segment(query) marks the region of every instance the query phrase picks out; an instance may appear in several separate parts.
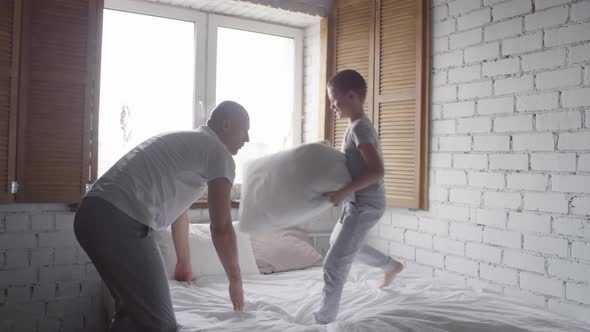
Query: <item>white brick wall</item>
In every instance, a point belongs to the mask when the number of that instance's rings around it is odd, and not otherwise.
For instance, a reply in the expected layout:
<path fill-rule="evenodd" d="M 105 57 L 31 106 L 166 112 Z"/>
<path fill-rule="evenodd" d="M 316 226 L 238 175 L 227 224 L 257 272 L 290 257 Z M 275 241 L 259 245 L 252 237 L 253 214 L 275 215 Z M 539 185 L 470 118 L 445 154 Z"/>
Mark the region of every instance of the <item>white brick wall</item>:
<path fill-rule="evenodd" d="M 455 69 L 449 70 L 448 74 L 448 78 L 449 82 L 454 83 L 466 82 L 476 80 L 481 78 L 481 67 L 479 64 L 474 66 L 461 67 Z"/>
<path fill-rule="evenodd" d="M 450 48 L 453 49 L 463 48 L 470 45 L 479 44 L 482 40 L 482 33 L 481 29 L 477 28 L 472 30 L 467 31 L 458 33 L 451 36 L 449 40 L 450 44 Z"/>
<path fill-rule="evenodd" d="M 59 205 L 45 205 L 13 204 L 0 207 L 0 224 L 5 225 L 0 237 L 0 255 L 7 258 L 0 267 L 0 289 L 8 295 L 2 307 L 2 313 L 14 312 L 14 315 L 3 315 L 2 320 L 16 331 L 52 331 L 65 330 L 104 331 L 106 322 L 103 316 L 100 288 L 91 286 L 98 277 L 94 269 L 87 269 L 92 265 L 75 240 L 72 227 L 73 223 L 73 213 L 67 211 L 67 207 Z"/>
<path fill-rule="evenodd" d="M 520 59 L 516 58 L 507 58 L 509 59 L 504 59 L 493 62 L 487 62 L 483 64 L 483 75 L 490 77 L 501 75 L 513 74 L 520 71 Z"/>
<path fill-rule="evenodd" d="M 476 169 L 487 169 L 488 161 L 487 155 L 483 154 L 454 154 L 453 157 L 453 168 Z M 450 168 L 450 161 L 448 166 Z"/>
<path fill-rule="evenodd" d="M 513 142 L 513 151 L 554 151 L 554 137 L 553 133 L 536 133 L 534 134 L 520 134 L 512 136 Z"/>
<path fill-rule="evenodd" d="M 546 277 L 541 275 L 524 272 L 520 272 L 520 285 L 522 289 L 533 291 L 544 294 L 549 295 L 556 297 L 563 297 L 563 281 L 556 279 Z"/>
<path fill-rule="evenodd" d="M 522 56 L 522 68 L 525 72 L 543 69 L 547 69 L 559 67 L 565 64 L 566 49 L 562 48 L 558 48 L 553 50 L 545 51 Z M 544 73 L 539 75 L 545 75 Z"/>
<path fill-rule="evenodd" d="M 568 244 L 568 240 L 561 238 L 556 238 L 544 236 L 539 236 L 526 234 L 524 240 L 524 248 L 528 250 L 550 255 L 555 255 L 563 257 L 567 257 Z"/>
<path fill-rule="evenodd" d="M 566 6 L 543 11 L 534 14 L 525 16 L 525 30 L 530 31 L 562 24 L 567 21 L 569 8 Z"/>
<path fill-rule="evenodd" d="M 523 29 L 522 18 L 516 18 L 504 22 L 491 25 L 484 28 L 484 37 L 485 41 L 489 41 L 503 38 L 515 36 L 521 33 Z"/>
<path fill-rule="evenodd" d="M 532 5 L 531 1 L 527 0 L 514 0 L 505 2 L 492 6 L 492 14 L 494 21 L 497 21 L 516 16 L 529 13 L 532 9 Z"/>
<path fill-rule="evenodd" d="M 470 47 L 465 49 L 465 62 L 470 63 L 484 60 L 493 59 L 499 57 L 499 50 L 500 50 L 498 41 L 493 43 L 483 44 L 484 45 Z"/>
<path fill-rule="evenodd" d="M 517 173 L 515 174 L 508 174 L 507 179 L 507 186 L 509 189 L 526 190 L 534 190 L 543 191 L 547 189 L 548 180 L 548 176 L 543 174 L 533 174 Z"/>
<path fill-rule="evenodd" d="M 509 250 L 504 250 L 503 263 L 504 265 L 522 270 L 531 271 L 533 272 L 544 273 L 545 269 L 545 261 L 544 257 L 540 256 L 532 255 L 521 251 Z"/>
<path fill-rule="evenodd" d="M 471 286 L 496 290 L 550 310 L 590 322 L 590 143 L 590 0 L 516 0 L 450 1 L 442 0 L 437 3 L 440 19 L 433 26 L 434 39 L 444 37 L 434 52 L 433 119 L 432 142 L 436 144 L 431 161 L 430 211 L 419 212 L 396 209 L 389 210 L 393 227 L 412 231 L 410 241 L 396 242 L 400 238 L 391 234 L 390 253 L 435 269 L 435 276 L 457 280 Z"/>
<path fill-rule="evenodd" d="M 478 101 L 477 108 L 478 114 L 483 115 L 495 114 L 502 113 L 514 113 L 514 97 L 504 97 L 502 98 L 484 99 Z"/>
<path fill-rule="evenodd" d="M 546 30 L 545 35 L 545 45 L 550 47 L 552 46 L 565 45 L 578 42 L 584 42 L 590 40 L 590 23 L 586 23 L 582 24 L 572 24 L 566 27 L 554 29 Z"/>
<path fill-rule="evenodd" d="M 0 206 L 0 313 L 2 324 L 0 330 L 6 331 L 105 331 L 107 323 L 102 300 L 102 284 L 100 277 L 86 254 L 78 245 L 73 233 L 73 214 L 66 205 L 50 204 L 9 204 Z M 209 219 L 206 210 L 191 210 L 191 219 L 198 220 Z M 232 215 L 237 216 L 237 210 L 233 210 Z"/>
<path fill-rule="evenodd" d="M 562 92 L 562 107 L 571 107 L 590 106 L 590 88 L 583 88 L 579 89 L 573 89 Z"/>
<path fill-rule="evenodd" d="M 542 90 L 567 87 L 579 85 L 582 81 L 582 72 L 580 67 L 573 67 L 575 68 L 570 68 L 539 73 L 536 77 L 536 84 L 537 88 Z"/>
<path fill-rule="evenodd" d="M 536 126 L 537 130 L 561 130 L 578 129 L 582 127 L 582 113 L 577 111 L 570 112 L 549 113 L 541 114 L 536 115 Z"/>
<path fill-rule="evenodd" d="M 499 117 L 495 118 L 494 123 L 494 131 L 499 132 L 516 132 L 531 131 L 533 128 L 533 115 L 522 115 L 520 116 L 515 116 Z"/>
<path fill-rule="evenodd" d="M 543 42 L 543 37 L 542 33 L 533 33 L 531 34 L 525 35 L 515 38 L 513 38 L 502 41 L 502 55 L 509 55 L 537 50 L 541 50 Z"/>
<path fill-rule="evenodd" d="M 576 167 L 576 155 L 569 153 L 531 153 L 531 170 L 536 171 L 542 171 L 565 172 L 571 172 L 575 171 Z"/>
<path fill-rule="evenodd" d="M 464 30 L 481 26 L 491 21 L 491 12 L 490 8 L 485 8 L 465 15 L 458 18 L 457 21 L 458 30 Z"/>
<path fill-rule="evenodd" d="M 535 0 L 535 6 L 537 10 L 545 9 L 551 7 L 572 2 L 571 0 Z"/>
<path fill-rule="evenodd" d="M 518 112 L 533 111 L 552 110 L 558 107 L 558 93 L 542 93 L 544 94 L 525 95 L 517 96 L 517 100 L 516 107 Z"/>

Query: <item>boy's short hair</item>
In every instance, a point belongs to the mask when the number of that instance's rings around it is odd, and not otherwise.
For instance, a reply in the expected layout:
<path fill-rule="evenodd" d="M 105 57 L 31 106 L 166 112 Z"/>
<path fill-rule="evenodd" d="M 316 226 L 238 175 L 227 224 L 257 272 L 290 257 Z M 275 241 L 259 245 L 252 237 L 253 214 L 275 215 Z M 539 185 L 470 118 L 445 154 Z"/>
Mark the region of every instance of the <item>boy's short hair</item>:
<path fill-rule="evenodd" d="M 334 88 L 342 93 L 348 93 L 349 91 L 353 91 L 358 94 L 362 101 L 364 102 L 367 94 L 367 84 L 365 80 L 361 74 L 356 71 L 351 69 L 349 69 L 340 71 L 330 78 L 328 82 L 328 87 Z"/>

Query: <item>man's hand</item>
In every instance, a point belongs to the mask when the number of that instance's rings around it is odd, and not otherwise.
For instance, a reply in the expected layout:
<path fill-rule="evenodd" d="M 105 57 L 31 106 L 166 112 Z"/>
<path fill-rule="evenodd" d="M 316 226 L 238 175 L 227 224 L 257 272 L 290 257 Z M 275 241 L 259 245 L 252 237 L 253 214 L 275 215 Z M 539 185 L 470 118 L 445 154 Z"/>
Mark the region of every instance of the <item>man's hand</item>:
<path fill-rule="evenodd" d="M 322 196 L 327 197 L 330 202 L 331 203 L 336 206 L 340 204 L 343 200 L 344 201 L 349 194 L 346 192 L 342 190 L 338 190 L 338 191 L 329 192 L 322 194 Z"/>
<path fill-rule="evenodd" d="M 175 272 L 174 276 L 175 280 L 182 282 L 184 281 L 187 282 L 191 282 L 192 280 L 192 268 L 189 262 L 188 264 L 182 263 L 177 263 L 176 265 Z"/>
<path fill-rule="evenodd" d="M 211 221 L 210 228 L 214 245 L 220 260 L 230 283 L 229 290 L 229 294 L 235 311 L 243 311 L 244 299 L 241 278 L 241 274 L 238 259 L 236 238 L 231 217 L 231 202 L 230 198 L 231 184 L 226 178 L 218 178 L 208 182 L 208 193 L 209 213 Z"/>
<path fill-rule="evenodd" d="M 242 312 L 243 311 L 244 301 L 244 296 L 243 292 L 242 283 L 241 281 L 237 282 L 230 283 L 229 288 L 229 292 L 230 298 L 232 302 L 234 311 Z"/>

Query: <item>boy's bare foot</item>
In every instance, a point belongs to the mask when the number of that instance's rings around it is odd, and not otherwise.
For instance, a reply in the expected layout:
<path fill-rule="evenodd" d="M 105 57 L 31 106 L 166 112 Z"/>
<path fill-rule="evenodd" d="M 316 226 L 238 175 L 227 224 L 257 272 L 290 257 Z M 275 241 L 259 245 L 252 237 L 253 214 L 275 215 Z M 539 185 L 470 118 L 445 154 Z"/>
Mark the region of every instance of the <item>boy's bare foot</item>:
<path fill-rule="evenodd" d="M 385 274 L 384 277 L 382 284 L 381 283 L 380 288 L 384 288 L 389 286 L 396 276 L 402 271 L 404 267 L 402 263 L 400 262 L 396 262 L 396 266 L 393 271 L 390 272 Z"/>

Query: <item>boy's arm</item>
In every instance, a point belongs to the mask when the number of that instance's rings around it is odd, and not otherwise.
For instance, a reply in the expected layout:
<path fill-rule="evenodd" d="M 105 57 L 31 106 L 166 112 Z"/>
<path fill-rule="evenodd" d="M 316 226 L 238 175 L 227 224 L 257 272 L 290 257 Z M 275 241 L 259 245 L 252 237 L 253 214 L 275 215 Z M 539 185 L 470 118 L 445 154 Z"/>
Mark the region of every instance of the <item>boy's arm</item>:
<path fill-rule="evenodd" d="M 180 215 L 172 225 L 171 230 L 177 258 L 177 261 L 174 278 L 178 281 L 186 281 L 190 282 L 192 279 L 192 269 L 190 260 L 189 235 L 189 222 L 187 212 L 186 211 Z"/>
<path fill-rule="evenodd" d="M 363 159 L 367 165 L 367 172 L 344 187 L 337 191 L 325 193 L 324 196 L 328 197 L 331 203 L 337 205 L 353 193 L 367 187 L 383 178 L 384 174 L 384 169 L 383 162 L 377 150 L 373 144 L 367 143 L 357 145 Z"/>
<path fill-rule="evenodd" d="M 231 212 L 231 183 L 225 178 L 217 178 L 208 182 L 208 199 L 209 211 L 211 222 L 210 226 L 213 242 L 220 260 L 228 278 L 229 282 L 229 294 L 235 311 L 242 311 L 244 302 L 241 275 L 238 260 L 236 238 L 232 223 Z"/>

